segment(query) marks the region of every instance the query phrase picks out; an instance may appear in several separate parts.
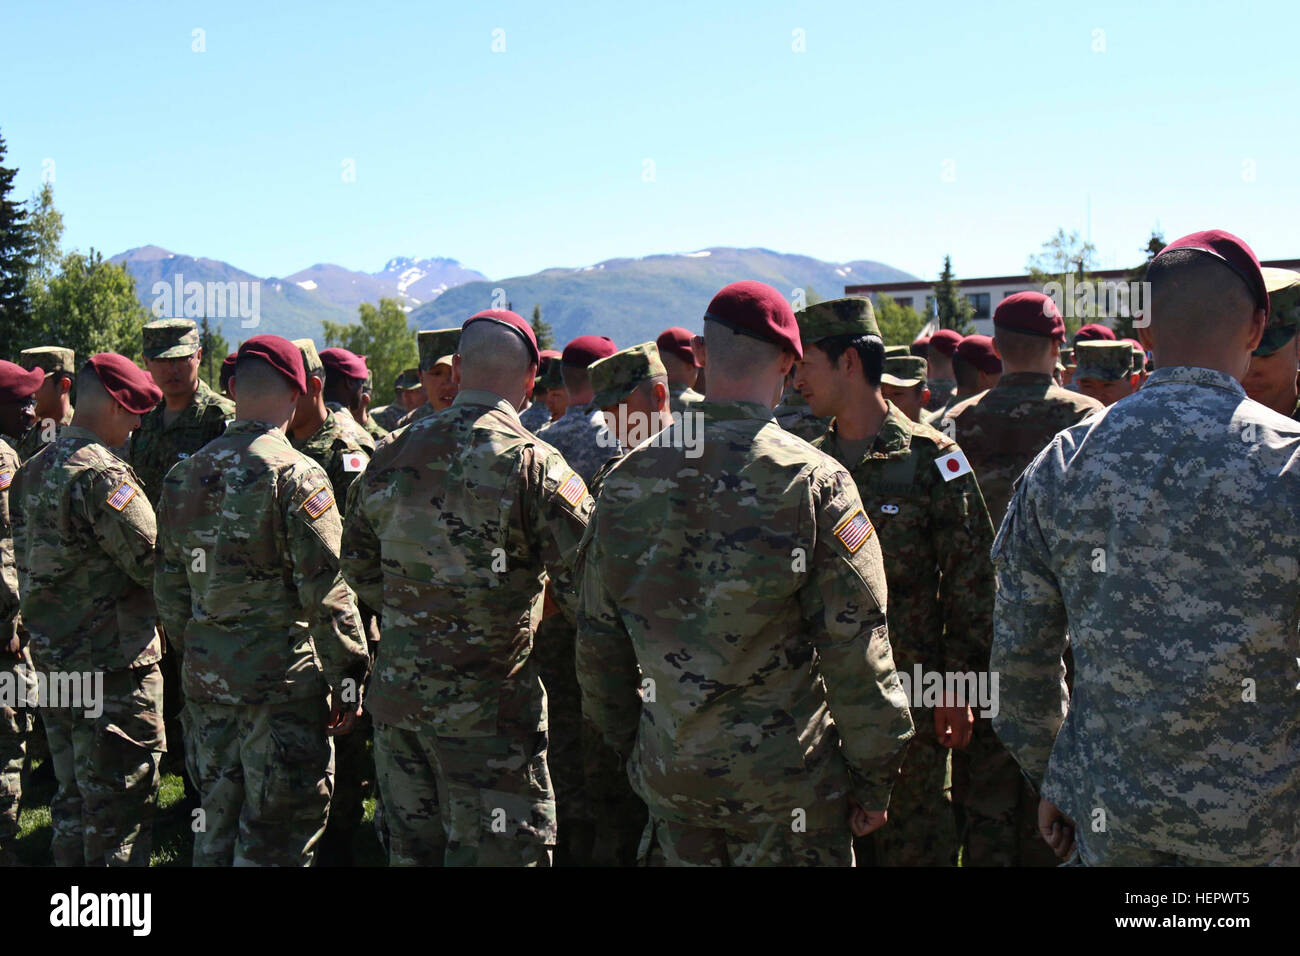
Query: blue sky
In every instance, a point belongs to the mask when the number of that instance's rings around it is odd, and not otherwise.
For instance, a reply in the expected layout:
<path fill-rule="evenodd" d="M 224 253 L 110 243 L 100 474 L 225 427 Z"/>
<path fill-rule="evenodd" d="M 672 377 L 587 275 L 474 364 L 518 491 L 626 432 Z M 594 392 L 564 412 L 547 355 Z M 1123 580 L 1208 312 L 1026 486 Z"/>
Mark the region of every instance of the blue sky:
<path fill-rule="evenodd" d="M 688 251 L 712 245 L 759 246 L 832 260 L 875 259 L 930 278 L 950 253 L 960 277 L 1018 272 L 1058 226 L 1090 233 L 1104 267 L 1133 265 L 1153 226 L 1169 239 L 1199 228 L 1224 227 L 1248 239 L 1262 259 L 1300 256 L 1293 220 L 1300 205 L 1294 8 L 1287 4 L 1106 3 L 1056 4 L 681 3 L 9 4 L 0 31 L 0 124 L 23 197 L 37 190 L 52 159 L 56 203 L 65 216 L 67 245 L 113 253 L 146 244 L 224 260 L 261 276 L 285 275 L 319 261 L 376 272 L 390 256 L 451 256 L 495 279 L 619 256 Z"/>

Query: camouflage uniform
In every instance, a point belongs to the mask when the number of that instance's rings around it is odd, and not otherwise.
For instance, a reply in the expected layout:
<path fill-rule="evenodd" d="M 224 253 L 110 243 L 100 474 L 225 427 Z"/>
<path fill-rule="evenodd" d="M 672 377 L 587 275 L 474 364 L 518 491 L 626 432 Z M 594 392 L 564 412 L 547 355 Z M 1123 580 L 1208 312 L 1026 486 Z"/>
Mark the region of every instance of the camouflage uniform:
<path fill-rule="evenodd" d="M 34 676 L 31 671 L 30 654 L 24 642 L 17 656 L 11 655 L 0 646 L 0 679 L 11 681 L 16 693 L 24 694 L 23 700 L 15 700 L 16 707 L 0 703 L 0 863 L 7 864 L 13 861 L 6 858 L 18 833 L 19 811 L 21 796 L 22 771 L 26 753 L 26 739 L 32 728 L 32 710 L 22 705 L 28 698 Z M 19 606 L 19 593 L 9 508 L 9 490 L 19 467 L 19 456 L 4 439 L 0 437 L 0 645 L 7 643 L 17 625 Z"/>
<path fill-rule="evenodd" d="M 344 534 L 343 569 L 363 600 L 384 610 L 384 631 L 367 704 L 375 720 L 376 762 L 392 839 L 394 865 L 446 865 L 547 864 L 556 835 L 555 803 L 548 770 L 546 693 L 530 650 L 543 607 L 543 572 L 563 613 L 572 614 L 575 604 L 570 568 L 592 503 L 583 484 L 557 451 L 525 431 L 508 402 L 487 391 L 463 390 L 449 409 L 415 424 L 380 449 L 353 489 Z"/>
<path fill-rule="evenodd" d="M 150 501 L 156 503 L 161 495 L 164 476 L 174 464 L 189 457 L 224 432 L 227 423 L 235 414 L 234 403 L 218 394 L 200 380 L 194 395 L 185 409 L 169 424 L 164 424 L 165 400 L 143 418 L 141 427 L 133 432 L 129 444 L 129 461 L 143 484 L 143 489 Z"/>
<path fill-rule="evenodd" d="M 399 420 L 405 413 L 405 407 L 399 402 L 395 402 L 370 412 L 368 418 L 386 431 L 391 431 L 396 427 Z"/>
<path fill-rule="evenodd" d="M 69 348 L 47 346 L 22 350 L 19 360 L 21 367 L 28 370 L 38 367 L 47 375 L 57 372 L 64 372 L 75 377 L 77 370 L 75 366 L 75 352 Z M 74 409 L 70 406 L 67 412 L 57 422 L 52 419 L 38 419 L 27 432 L 16 447 L 21 461 L 26 461 L 56 439 L 58 432 L 71 423 Z"/>
<path fill-rule="evenodd" d="M 520 416 L 521 424 L 531 432 L 535 433 L 550 421 L 550 412 L 544 402 L 534 401 Z"/>
<path fill-rule="evenodd" d="M 64 428 L 71 424 L 74 410 L 70 407 L 68 411 L 57 424 L 51 419 L 37 420 L 23 436 L 17 447 L 20 460 L 25 462 L 54 441 Z"/>
<path fill-rule="evenodd" d="M 388 434 L 388 430 L 384 427 L 372 417 L 368 416 L 366 422 L 359 427 L 370 437 L 372 441 L 377 442 Z"/>
<path fill-rule="evenodd" d="M 154 568 L 155 517 L 136 475 L 87 429 L 68 426 L 46 451 L 20 469 L 9 490 L 24 628 L 28 630 L 33 668 L 44 673 L 103 673 L 102 713 L 92 717 L 85 706 L 40 702 L 58 788 L 51 805 L 53 860 L 60 866 L 148 865 L 162 751 L 166 749 L 162 716 L 161 649 L 151 588 Z"/>
<path fill-rule="evenodd" d="M 832 459 L 777 426 L 770 409 L 755 403 L 705 401 L 695 404 L 708 436 L 701 458 L 685 460 L 669 426 L 664 446 L 641 444 L 607 472 L 584 543 L 577 651 L 584 711 L 628 764 L 633 787 L 649 806 L 650 820 L 640 853 L 645 862 L 749 865 L 851 862 L 850 797 L 868 809 L 885 808 L 913 726 L 893 662 L 884 613 L 886 586 L 880 547 L 849 474 Z"/>
<path fill-rule="evenodd" d="M 669 384 L 670 412 L 684 413 L 687 407 L 704 400 L 705 396 L 694 389 L 680 384 L 674 385 Z"/>
<path fill-rule="evenodd" d="M 993 722 L 998 735 L 1042 794 L 1074 821 L 1081 863 L 1114 864 L 1159 854 L 1167 861 L 1245 865 L 1297 862 L 1300 792 L 1297 775 L 1300 714 L 1295 705 L 1300 536 L 1300 426 L 1247 398 L 1237 379 L 1203 367 L 1156 368 L 1142 390 L 1055 437 L 1022 476 L 993 548 L 998 584 L 992 666 L 1001 672 L 1001 711 Z M 1063 682 L 1067 622 L 1075 666 L 1072 696 Z"/>
<path fill-rule="evenodd" d="M 329 480 L 322 468 L 295 450 L 279 429 L 260 421 L 236 421 L 216 440 L 168 473 L 159 512 L 161 531 L 155 589 L 160 615 L 182 664 L 188 768 L 200 790 L 206 827 L 195 836 L 193 865 L 309 865 L 326 820 L 333 780 L 333 748 L 326 734 L 330 690 L 347 705 L 364 679 L 368 658 L 353 597 L 338 571 L 338 551 L 341 523 Z"/>
<path fill-rule="evenodd" d="M 327 409 L 336 413 L 338 424 L 346 436 L 361 447 L 372 447 L 382 438 L 389 434 L 374 423 L 373 418 L 369 418 L 366 426 L 359 423 L 349 410 L 337 402 L 326 402 Z"/>
<path fill-rule="evenodd" d="M 782 402 L 776 406 L 773 414 L 778 424 L 787 431 L 809 442 L 824 434 L 830 423 L 827 419 L 820 418 L 814 415 L 798 390 L 792 387 L 787 390 Z"/>
<path fill-rule="evenodd" d="M 910 420 L 890 402 L 887 415 L 869 448 L 858 462 L 847 460 L 834 425 L 815 445 L 849 469 L 866 510 L 877 531 L 889 586 L 888 620 L 896 667 L 910 679 L 916 695 L 919 673 L 930 672 L 986 672 L 992 635 L 993 577 L 987 554 L 993 539 L 993 529 L 975 476 L 968 471 L 949 478 L 940 459 L 961 451 L 956 444 L 928 426 Z M 878 865 L 941 866 L 956 862 L 957 838 L 947 784 L 950 772 L 949 749 L 938 742 L 931 711 L 913 712 L 919 728 L 903 762 L 901 779 L 896 786 L 888 825 L 868 837 Z"/>
<path fill-rule="evenodd" d="M 1049 373 L 1006 372 L 994 387 L 955 405 L 934 425 L 958 441 L 974 470 L 995 528 L 1001 525 L 1014 481 L 1057 432 L 1080 422 L 1103 407 L 1097 400 L 1056 385 Z M 963 865 L 971 866 L 1055 865 L 1058 861 L 1037 832 L 1037 796 L 1025 781 L 1017 765 L 998 740 L 988 720 L 977 717 L 970 746 L 953 755 L 954 791 L 963 799 L 966 822 Z"/>
<path fill-rule="evenodd" d="M 437 410 L 432 405 L 425 403 L 403 416 L 399 421 L 397 425 L 392 431 L 397 432 L 416 422 L 435 414 Z"/>
<path fill-rule="evenodd" d="M 600 467 L 610 459 L 618 456 L 621 452 L 617 439 L 605 426 L 603 414 L 598 408 L 570 405 L 562 417 L 542 427 L 536 435 L 558 450 L 586 484 L 590 485 Z"/>
<path fill-rule="evenodd" d="M 930 393 L 930 398 L 925 407 L 927 411 L 937 411 L 950 407 L 954 404 L 958 386 L 955 379 L 939 378 L 928 380 L 928 386 Z"/>

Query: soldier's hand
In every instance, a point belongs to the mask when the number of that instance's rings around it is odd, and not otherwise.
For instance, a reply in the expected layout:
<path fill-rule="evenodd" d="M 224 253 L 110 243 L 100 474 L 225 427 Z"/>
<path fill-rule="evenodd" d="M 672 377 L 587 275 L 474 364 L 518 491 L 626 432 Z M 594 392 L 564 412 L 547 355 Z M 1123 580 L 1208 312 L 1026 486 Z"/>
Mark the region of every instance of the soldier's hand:
<path fill-rule="evenodd" d="M 363 705 L 341 705 L 336 703 L 332 708 L 329 721 L 327 725 L 327 736 L 341 736 L 351 733 L 363 712 Z"/>
<path fill-rule="evenodd" d="M 1074 823 L 1069 819 L 1055 806 L 1045 799 L 1040 799 L 1038 810 L 1038 826 L 1040 834 L 1060 860 L 1067 860 L 1074 851 Z"/>
<path fill-rule="evenodd" d="M 941 706 L 934 709 L 934 721 L 936 734 L 942 746 L 950 748 L 965 749 L 971 740 L 974 723 L 974 715 L 970 706 Z"/>
<path fill-rule="evenodd" d="M 863 837 L 880 828 L 887 822 L 887 810 L 871 811 L 865 810 L 859 805 L 850 801 L 851 810 L 849 819 L 850 829 L 855 837 Z"/>

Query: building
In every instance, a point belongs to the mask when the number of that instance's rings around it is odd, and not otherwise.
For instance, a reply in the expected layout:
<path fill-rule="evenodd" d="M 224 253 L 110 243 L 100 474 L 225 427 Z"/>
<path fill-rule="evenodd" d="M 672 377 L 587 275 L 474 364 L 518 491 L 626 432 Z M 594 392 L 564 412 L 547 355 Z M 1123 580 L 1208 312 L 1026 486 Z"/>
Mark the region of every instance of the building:
<path fill-rule="evenodd" d="M 1014 293 L 1025 291 L 1044 291 L 1041 285 L 1034 283 L 1029 275 L 1012 275 L 960 280 L 960 290 L 972 303 L 974 310 L 973 316 L 976 334 L 992 335 L 992 312 L 1002 299 Z M 914 280 L 908 281 L 851 285 L 845 287 L 845 296 L 867 296 L 877 303 L 881 294 L 887 295 L 897 303 L 927 315 L 934 314 L 934 282 Z M 1100 270 L 1089 274 L 1092 278 L 1101 282 L 1123 282 L 1128 280 L 1128 270 Z M 1300 259 L 1262 260 L 1262 266 L 1300 271 Z"/>

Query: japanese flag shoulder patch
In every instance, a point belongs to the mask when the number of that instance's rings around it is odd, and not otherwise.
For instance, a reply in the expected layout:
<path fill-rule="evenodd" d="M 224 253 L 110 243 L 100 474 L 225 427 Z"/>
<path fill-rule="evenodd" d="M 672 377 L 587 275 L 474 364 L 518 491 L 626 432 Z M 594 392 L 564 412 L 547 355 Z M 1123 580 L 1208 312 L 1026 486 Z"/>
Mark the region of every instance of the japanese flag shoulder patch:
<path fill-rule="evenodd" d="M 368 462 L 368 456 L 362 452 L 350 452 L 343 455 L 343 468 L 345 472 L 354 473 L 358 473 L 364 471 Z"/>
<path fill-rule="evenodd" d="M 5 490 L 9 488 L 12 482 L 15 473 L 11 470 L 4 470 L 0 472 L 0 490 Z"/>
<path fill-rule="evenodd" d="M 557 493 L 573 507 L 578 507 L 587 496 L 587 489 L 581 477 L 572 471 L 567 478 L 560 485 Z"/>
<path fill-rule="evenodd" d="M 114 509 L 121 512 L 126 506 L 137 494 L 137 489 L 128 482 L 121 482 L 107 498 L 107 504 Z"/>
<path fill-rule="evenodd" d="M 303 510 L 314 520 L 318 518 L 335 503 L 335 499 L 329 484 L 322 486 L 310 495 L 303 504 Z"/>
<path fill-rule="evenodd" d="M 967 459 L 962 451 L 958 450 L 935 459 L 935 464 L 945 481 L 950 481 L 955 478 L 971 472 L 971 468 Z"/>
<path fill-rule="evenodd" d="M 855 553 L 874 534 L 874 528 L 862 508 L 857 508 L 836 526 L 833 533 L 851 554 Z"/>

